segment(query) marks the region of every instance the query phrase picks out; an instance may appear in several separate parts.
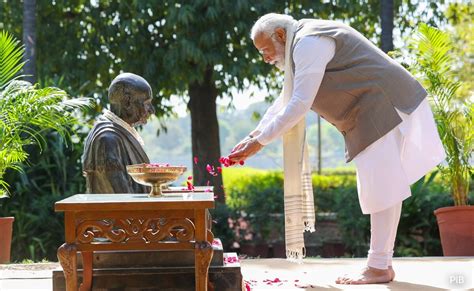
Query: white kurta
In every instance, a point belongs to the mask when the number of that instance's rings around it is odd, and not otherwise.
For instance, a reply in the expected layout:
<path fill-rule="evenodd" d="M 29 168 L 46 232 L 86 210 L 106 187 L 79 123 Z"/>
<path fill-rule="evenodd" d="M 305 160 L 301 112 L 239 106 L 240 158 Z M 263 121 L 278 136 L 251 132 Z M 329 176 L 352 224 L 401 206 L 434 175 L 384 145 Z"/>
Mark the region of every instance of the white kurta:
<path fill-rule="evenodd" d="M 357 155 L 354 159 L 357 171 L 357 182 L 360 206 L 364 214 L 374 213 L 388 208 L 402 201 L 411 195 L 410 186 L 438 164 L 444 160 L 445 154 L 436 127 L 428 101 L 424 100 L 412 114 L 408 115 L 398 112 L 403 120 L 401 124 Z M 267 111 L 256 129 L 261 132 L 256 138 L 261 144 L 266 145 L 286 132 L 304 117 L 310 110 L 322 80 L 327 63 L 332 59 L 335 53 L 335 42 L 332 38 L 313 36 L 309 36 L 301 39 L 294 49 L 293 56 L 295 64 L 295 71 L 293 95 L 288 104 L 284 107 L 281 95 Z"/>
<path fill-rule="evenodd" d="M 364 214 L 376 213 L 395 205 L 411 195 L 410 186 L 430 171 L 445 159 L 445 152 L 439 136 L 430 106 L 426 98 L 415 110 L 412 114 L 408 115 L 397 110 L 403 122 L 383 137 L 372 144 L 354 158 L 357 171 L 357 185 L 360 205 Z"/>

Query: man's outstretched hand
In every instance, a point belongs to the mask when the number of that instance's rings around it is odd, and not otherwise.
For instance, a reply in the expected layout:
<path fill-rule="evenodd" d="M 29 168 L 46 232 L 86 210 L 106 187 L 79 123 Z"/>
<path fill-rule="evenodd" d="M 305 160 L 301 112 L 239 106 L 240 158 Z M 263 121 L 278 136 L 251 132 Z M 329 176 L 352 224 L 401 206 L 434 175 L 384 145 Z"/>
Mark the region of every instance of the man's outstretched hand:
<path fill-rule="evenodd" d="M 250 157 L 254 155 L 263 148 L 263 145 L 262 145 L 258 142 L 256 138 L 247 138 L 249 139 L 245 139 L 235 146 L 230 155 L 228 156 L 231 161 L 236 162 L 243 161 Z"/>

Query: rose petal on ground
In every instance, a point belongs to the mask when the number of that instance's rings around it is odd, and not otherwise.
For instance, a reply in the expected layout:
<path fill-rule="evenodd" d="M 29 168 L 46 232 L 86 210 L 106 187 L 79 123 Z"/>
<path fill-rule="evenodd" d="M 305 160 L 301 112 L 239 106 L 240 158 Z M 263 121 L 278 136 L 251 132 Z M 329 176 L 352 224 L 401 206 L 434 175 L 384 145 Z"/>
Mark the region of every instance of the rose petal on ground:
<path fill-rule="evenodd" d="M 245 285 L 245 290 L 247 291 L 251 291 L 250 284 L 248 282 L 244 281 Z"/>

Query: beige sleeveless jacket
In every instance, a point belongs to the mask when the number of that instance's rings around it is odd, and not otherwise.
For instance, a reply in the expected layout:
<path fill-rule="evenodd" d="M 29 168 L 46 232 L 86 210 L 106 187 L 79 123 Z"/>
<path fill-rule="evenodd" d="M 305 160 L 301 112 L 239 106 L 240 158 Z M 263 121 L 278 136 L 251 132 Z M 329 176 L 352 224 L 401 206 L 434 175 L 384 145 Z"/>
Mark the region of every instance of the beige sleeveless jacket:
<path fill-rule="evenodd" d="M 328 63 L 323 79 L 312 106 L 312 110 L 331 123 L 343 134 L 346 147 L 346 161 L 350 161 L 360 152 L 394 128 L 402 121 L 395 109 L 408 114 L 414 111 L 427 94 L 423 87 L 412 76 L 408 71 L 378 48 L 362 35 L 352 28 L 339 22 L 323 20 L 303 19 L 298 22 L 298 27 L 293 41 L 292 50 L 302 37 L 313 35 L 319 35 L 329 37 L 335 40 L 336 50 L 333 59 Z"/>

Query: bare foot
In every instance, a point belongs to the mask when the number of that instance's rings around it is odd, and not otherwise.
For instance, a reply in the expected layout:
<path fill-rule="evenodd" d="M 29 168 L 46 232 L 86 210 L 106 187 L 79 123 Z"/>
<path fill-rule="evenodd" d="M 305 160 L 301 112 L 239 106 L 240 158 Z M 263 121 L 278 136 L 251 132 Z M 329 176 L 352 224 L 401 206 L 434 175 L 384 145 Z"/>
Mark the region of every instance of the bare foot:
<path fill-rule="evenodd" d="M 393 266 L 388 266 L 388 269 L 390 273 L 390 279 L 391 277 L 390 281 L 393 281 L 395 277 L 395 273 L 392 267 Z"/>
<path fill-rule="evenodd" d="M 346 275 L 337 278 L 335 282 L 338 284 L 371 284 L 384 283 L 388 283 L 393 279 L 395 274 L 393 270 L 388 269 L 386 270 L 373 268 L 371 267 L 367 267 L 362 270 L 360 274 L 356 275 Z"/>

